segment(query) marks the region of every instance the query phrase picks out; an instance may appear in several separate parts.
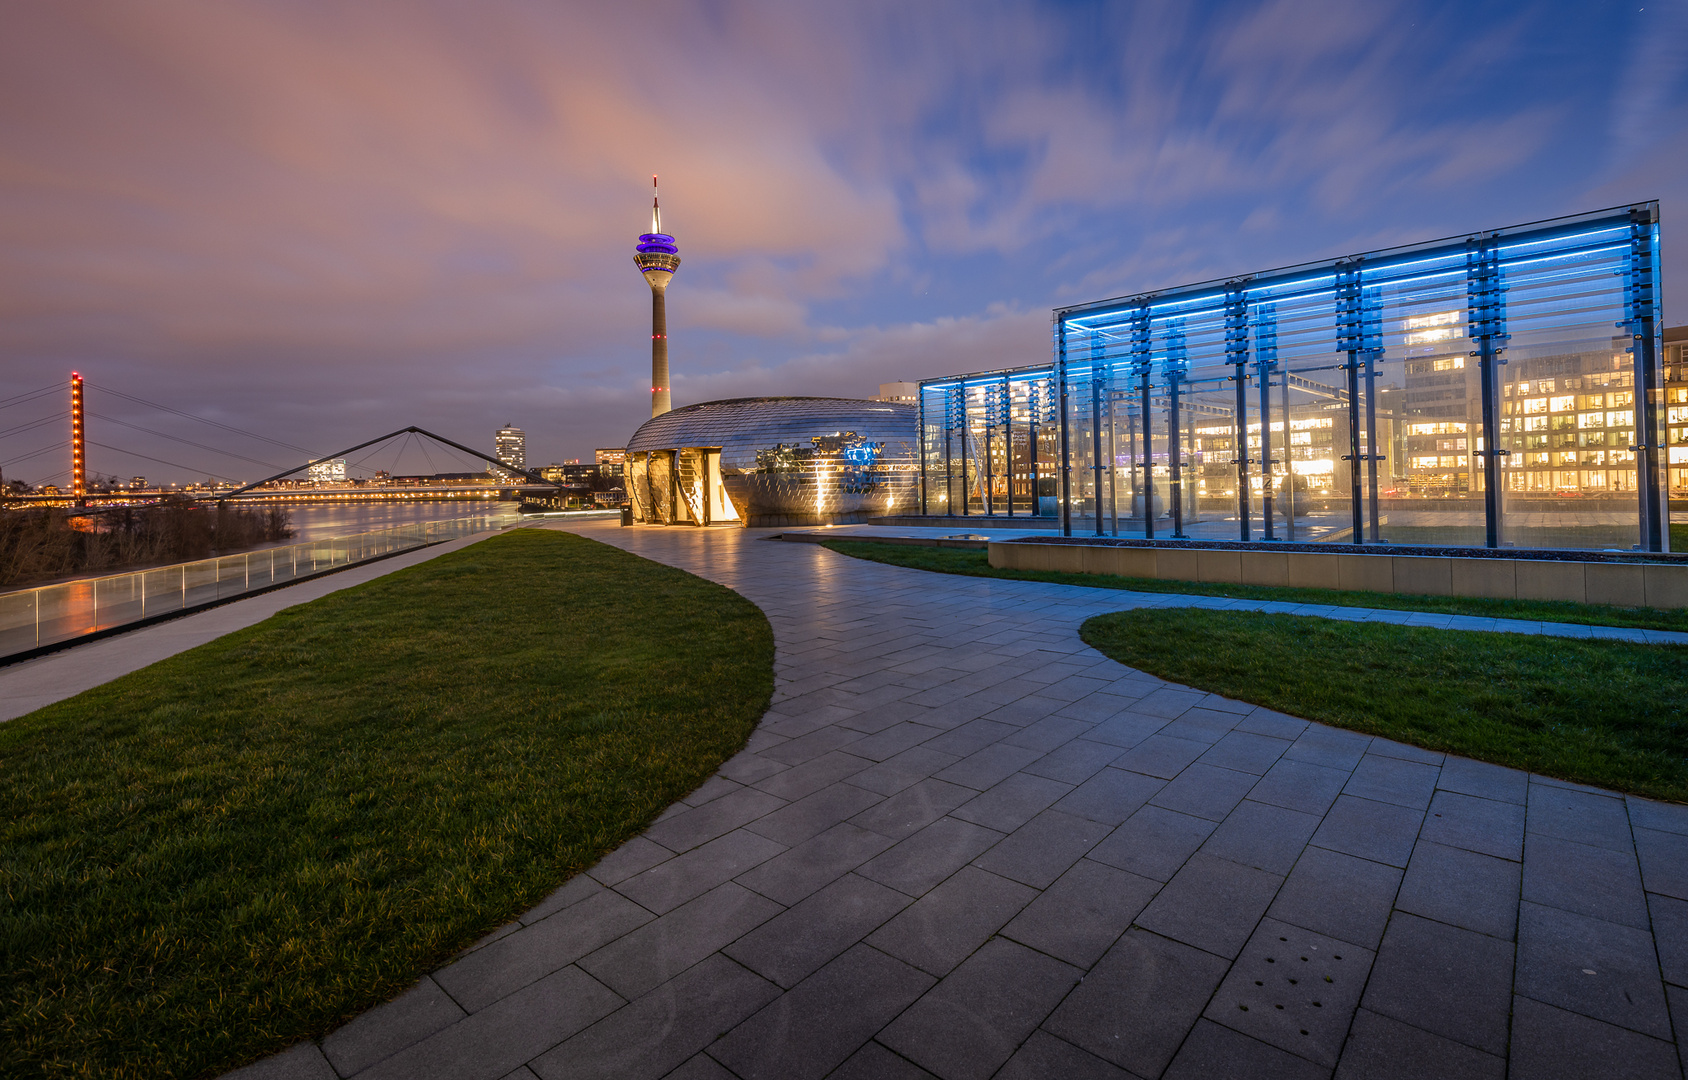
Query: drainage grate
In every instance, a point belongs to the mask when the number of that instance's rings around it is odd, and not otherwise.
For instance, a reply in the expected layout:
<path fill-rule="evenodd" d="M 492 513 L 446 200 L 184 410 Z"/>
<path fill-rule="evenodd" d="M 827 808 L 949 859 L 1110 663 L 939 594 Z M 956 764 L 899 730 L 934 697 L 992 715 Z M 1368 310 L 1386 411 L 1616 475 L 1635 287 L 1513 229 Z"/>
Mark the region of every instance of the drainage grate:
<path fill-rule="evenodd" d="M 1368 950 L 1266 918 L 1234 964 L 1206 1012 L 1208 1018 L 1325 1066 L 1335 1066 L 1374 956 Z"/>

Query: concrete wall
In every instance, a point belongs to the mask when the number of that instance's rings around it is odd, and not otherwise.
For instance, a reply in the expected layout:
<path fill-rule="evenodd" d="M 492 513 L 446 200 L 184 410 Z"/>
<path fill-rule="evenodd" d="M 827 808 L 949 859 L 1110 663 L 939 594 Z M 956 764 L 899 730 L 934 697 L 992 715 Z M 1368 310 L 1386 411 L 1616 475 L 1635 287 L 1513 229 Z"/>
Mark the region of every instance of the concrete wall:
<path fill-rule="evenodd" d="M 1566 601 L 1631 607 L 1688 608 L 1688 565 L 1405 556 L 1394 555 L 1218 549 L 1123 547 L 1007 541 L 989 543 L 989 565 L 999 568 L 1099 574 L 1186 581 L 1321 588 L 1369 592 Z"/>

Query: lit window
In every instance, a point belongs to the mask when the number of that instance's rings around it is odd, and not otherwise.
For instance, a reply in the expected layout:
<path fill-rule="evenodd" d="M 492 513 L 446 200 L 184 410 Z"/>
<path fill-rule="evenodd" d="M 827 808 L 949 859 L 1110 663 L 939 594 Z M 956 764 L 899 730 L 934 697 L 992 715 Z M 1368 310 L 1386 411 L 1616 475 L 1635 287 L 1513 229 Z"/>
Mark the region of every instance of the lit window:
<path fill-rule="evenodd" d="M 1464 331 L 1460 324 L 1463 316 L 1459 311 L 1448 311 L 1410 317 L 1405 320 L 1406 345 L 1430 344 L 1464 338 Z"/>
<path fill-rule="evenodd" d="M 1551 398 L 1550 407 L 1553 412 L 1566 412 L 1574 410 L 1575 406 L 1575 395 L 1565 395 Z"/>

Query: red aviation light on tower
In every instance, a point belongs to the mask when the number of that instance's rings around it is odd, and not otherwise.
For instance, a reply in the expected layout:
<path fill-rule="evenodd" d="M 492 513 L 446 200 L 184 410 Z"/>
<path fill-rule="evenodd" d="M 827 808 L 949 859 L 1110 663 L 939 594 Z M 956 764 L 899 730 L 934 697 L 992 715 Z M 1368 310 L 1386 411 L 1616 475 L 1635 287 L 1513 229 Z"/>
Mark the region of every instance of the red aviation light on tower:
<path fill-rule="evenodd" d="M 79 501 L 86 495 L 86 469 L 83 382 L 79 373 L 73 371 L 70 382 L 71 397 L 72 447 L 71 489 L 74 498 Z"/>

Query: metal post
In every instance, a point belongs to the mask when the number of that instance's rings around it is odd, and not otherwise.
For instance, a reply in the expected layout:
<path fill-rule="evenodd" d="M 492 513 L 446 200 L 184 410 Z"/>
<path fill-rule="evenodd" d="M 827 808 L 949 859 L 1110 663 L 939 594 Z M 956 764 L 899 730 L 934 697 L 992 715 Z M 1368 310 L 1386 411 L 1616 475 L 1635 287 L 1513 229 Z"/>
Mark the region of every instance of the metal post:
<path fill-rule="evenodd" d="M 996 493 L 996 463 L 991 455 L 991 432 L 996 426 L 996 409 L 991 401 L 991 385 L 979 386 L 979 397 L 984 408 L 984 475 L 979 482 L 979 502 L 984 508 L 984 516 L 990 517 L 996 510 L 991 497 Z"/>
<path fill-rule="evenodd" d="M 1173 538 L 1184 538 L 1183 525 L 1182 447 L 1180 439 L 1179 384 L 1179 373 L 1175 370 L 1168 370 L 1167 377 L 1170 400 L 1168 428 Z"/>
<path fill-rule="evenodd" d="M 944 466 L 946 505 L 946 516 L 954 516 L 953 466 L 951 448 L 951 417 L 953 412 L 952 397 L 953 390 L 946 388 L 943 424 L 944 438 Z"/>
<path fill-rule="evenodd" d="M 1225 346 L 1228 362 L 1233 365 L 1235 389 L 1234 442 L 1234 464 L 1237 468 L 1237 504 L 1240 541 L 1250 540 L 1250 516 L 1248 482 L 1248 452 L 1246 436 L 1246 363 L 1249 351 L 1248 300 L 1247 277 L 1228 282 L 1225 304 Z"/>
<path fill-rule="evenodd" d="M 1670 550 L 1667 500 L 1663 499 L 1662 446 L 1666 432 L 1660 425 L 1658 393 L 1660 388 L 1657 351 L 1659 254 L 1658 249 L 1658 204 L 1652 203 L 1630 208 L 1631 237 L 1626 290 L 1626 327 L 1632 336 L 1632 359 L 1636 396 L 1637 435 L 1635 449 L 1638 474 L 1641 550 L 1660 552 Z"/>
<path fill-rule="evenodd" d="M 1378 465 L 1381 458 L 1377 451 L 1376 387 L 1375 383 L 1376 373 L 1374 365 L 1375 351 L 1367 349 L 1364 353 L 1367 444 L 1367 460 L 1370 540 L 1374 543 L 1380 542 Z"/>
<path fill-rule="evenodd" d="M 1356 351 L 1350 351 L 1347 366 L 1349 400 L 1348 404 L 1350 453 L 1347 457 L 1350 467 L 1351 501 L 1351 543 L 1364 544 L 1362 510 L 1360 425 L 1358 399 L 1359 395 L 1359 359 Z"/>
<path fill-rule="evenodd" d="M 1071 452 L 1069 421 L 1069 393 L 1067 381 L 1066 361 L 1065 321 L 1063 317 L 1057 319 L 1057 371 L 1060 424 L 1058 442 L 1058 452 L 1060 460 L 1060 513 L 1063 536 L 1072 536 L 1070 488 Z"/>
<path fill-rule="evenodd" d="M 1499 350 L 1505 336 L 1503 293 L 1500 287 L 1497 244 L 1493 236 L 1484 235 L 1467 242 L 1467 334 L 1478 346 L 1474 354 L 1478 362 L 1483 451 L 1485 530 L 1485 546 L 1492 548 L 1500 547 L 1503 514 L 1502 465 L 1507 452 L 1501 445 Z"/>
<path fill-rule="evenodd" d="M 1012 434 L 1012 395 L 1009 379 L 1005 374 L 1003 381 L 1002 398 L 1007 499 L 1007 516 L 1012 520 L 1014 513 L 1013 493 L 1014 473 Z"/>
<path fill-rule="evenodd" d="M 1031 380 L 1026 386 L 1026 474 L 1031 477 L 1031 516 L 1035 517 L 1043 513 L 1043 504 L 1040 500 L 1041 493 L 1038 489 L 1038 428 L 1042 426 L 1038 411 L 1043 408 L 1042 395 L 1038 391 L 1038 380 Z"/>
<path fill-rule="evenodd" d="M 1117 477 L 1118 473 L 1117 432 L 1117 419 L 1115 415 L 1115 395 L 1110 385 L 1107 400 L 1108 448 L 1108 476 L 1110 533 L 1117 537 L 1119 532 L 1118 519 L 1118 492 Z"/>
<path fill-rule="evenodd" d="M 919 459 L 918 483 L 920 515 L 924 517 L 928 515 L 926 438 L 927 430 L 926 424 L 924 384 L 919 384 L 917 392 L 917 411 Z"/>
<path fill-rule="evenodd" d="M 1291 426 L 1289 404 L 1289 383 L 1287 371 L 1282 371 L 1280 381 L 1280 410 L 1285 428 L 1285 436 L 1283 442 L 1284 461 L 1286 465 L 1285 487 L 1287 541 L 1292 542 L 1296 541 L 1296 515 L 1294 491 L 1293 445 L 1291 435 Z"/>
<path fill-rule="evenodd" d="M 1152 425 L 1150 421 L 1150 371 L 1146 366 L 1142 371 L 1140 388 L 1143 423 L 1144 522 L 1145 539 L 1154 540 L 1154 516 L 1152 506 L 1153 494 L 1152 465 L 1153 461 L 1152 446 Z"/>
<path fill-rule="evenodd" d="M 1273 466 L 1270 433 L 1270 392 L 1271 382 L 1270 361 L 1262 358 L 1257 364 L 1259 387 L 1259 409 L 1261 424 L 1261 471 L 1263 490 L 1263 521 L 1262 540 L 1275 540 L 1274 527 Z"/>
<path fill-rule="evenodd" d="M 1636 450 L 1641 488 L 1642 550 L 1654 552 L 1668 551 L 1668 528 L 1665 522 L 1665 504 L 1659 496 L 1662 483 L 1658 436 L 1664 435 L 1658 421 L 1657 385 L 1658 379 L 1654 323 L 1651 317 L 1639 319 L 1640 331 L 1634 340 L 1636 403 L 1639 439 Z"/>
<path fill-rule="evenodd" d="M 1243 359 L 1235 362 L 1235 412 L 1234 463 L 1237 467 L 1238 511 L 1240 525 L 1239 538 L 1246 543 L 1250 538 L 1249 452 L 1246 435 L 1246 388 L 1247 378 Z"/>
<path fill-rule="evenodd" d="M 1102 490 L 1101 392 L 1100 361 L 1093 349 L 1090 376 L 1092 415 L 1092 464 L 1094 491 L 1093 503 L 1095 516 L 1095 533 L 1099 536 L 1104 535 L 1104 520 L 1102 506 Z"/>
<path fill-rule="evenodd" d="M 1137 456 L 1137 414 L 1128 403 L 1125 416 L 1127 429 L 1125 436 L 1127 464 L 1129 480 L 1128 500 L 1130 508 L 1127 515 L 1129 521 L 1136 515 L 1136 505 L 1141 493 L 1140 471 Z"/>
<path fill-rule="evenodd" d="M 1483 444 L 1482 454 L 1484 483 L 1485 547 L 1499 548 L 1501 468 L 1502 451 L 1499 444 L 1500 428 L 1498 413 L 1498 367 L 1491 336 L 1484 335 L 1478 339 L 1478 356 L 1480 387 L 1480 416 Z"/>
<path fill-rule="evenodd" d="M 959 414 L 960 430 L 959 435 L 960 441 L 962 472 L 962 516 L 970 516 L 971 481 L 969 475 L 969 468 L 971 460 L 968 443 L 971 432 L 970 422 L 967 413 L 967 388 L 964 380 L 958 389 L 960 406 Z"/>
<path fill-rule="evenodd" d="M 1195 454 L 1197 413 L 1193 408 L 1188 411 L 1186 425 L 1185 440 L 1191 448 L 1191 453 Z M 1192 487 L 1190 498 L 1190 522 L 1195 523 L 1200 521 L 1200 509 L 1199 504 L 1200 490 L 1199 484 Z"/>

